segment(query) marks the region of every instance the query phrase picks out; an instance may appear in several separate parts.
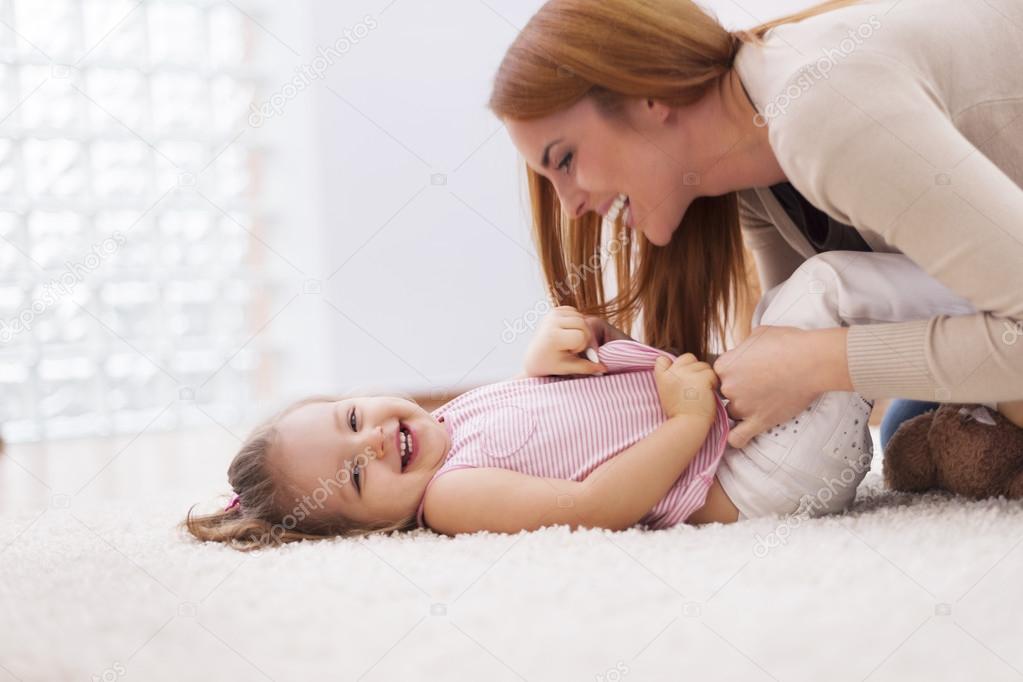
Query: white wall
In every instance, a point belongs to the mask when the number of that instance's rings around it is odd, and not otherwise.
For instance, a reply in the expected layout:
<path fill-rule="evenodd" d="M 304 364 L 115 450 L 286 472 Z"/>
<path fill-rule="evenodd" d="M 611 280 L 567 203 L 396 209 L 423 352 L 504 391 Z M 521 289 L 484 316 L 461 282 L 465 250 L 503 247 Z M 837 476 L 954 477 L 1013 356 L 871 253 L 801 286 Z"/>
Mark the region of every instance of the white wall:
<path fill-rule="evenodd" d="M 503 53 L 542 0 L 448 0 L 436 3 L 407 0 L 318 0 L 282 11 L 267 28 L 278 38 L 268 45 L 285 81 L 302 64 L 311 64 L 319 47 L 328 47 L 358 28 L 350 50 L 260 131 L 285 146 L 268 170 L 287 229 L 274 243 L 322 283 L 322 294 L 306 295 L 290 307 L 275 330 L 278 339 L 301 351 L 285 369 L 287 393 L 370 388 L 422 392 L 501 379 L 518 373 L 528 334 L 509 342 L 506 322 L 524 319 L 545 306 L 540 270 L 531 245 L 520 163 L 505 131 L 485 107 L 491 80 Z M 738 2 L 722 0 L 707 3 L 729 27 L 748 26 L 810 4 L 806 1 Z"/>

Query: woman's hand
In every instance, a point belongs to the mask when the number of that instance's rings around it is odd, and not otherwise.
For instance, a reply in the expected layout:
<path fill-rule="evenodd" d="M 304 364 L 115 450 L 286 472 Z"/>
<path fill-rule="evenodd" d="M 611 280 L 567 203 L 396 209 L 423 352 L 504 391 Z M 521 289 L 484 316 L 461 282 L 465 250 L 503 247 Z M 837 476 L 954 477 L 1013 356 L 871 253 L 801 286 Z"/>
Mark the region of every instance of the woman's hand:
<path fill-rule="evenodd" d="M 699 361 L 693 354 L 683 354 L 672 363 L 666 356 L 659 357 L 655 363 L 654 376 L 662 408 L 669 418 L 680 416 L 694 416 L 703 417 L 712 424 L 717 414 L 715 391 L 719 384 L 718 377 L 708 363 Z"/>
<path fill-rule="evenodd" d="M 542 321 L 527 351 L 524 365 L 527 376 L 534 377 L 568 375 L 592 375 L 606 373 L 608 368 L 601 363 L 592 362 L 579 356 L 590 348 L 595 348 L 614 337 L 609 335 L 617 331 L 600 318 L 584 316 L 571 306 L 562 306 L 553 309 Z"/>
<path fill-rule="evenodd" d="M 821 393 L 827 391 L 852 391 L 846 356 L 847 328 L 805 330 L 789 327 L 762 326 L 755 329 L 743 343 L 719 357 L 713 365 L 720 378 L 722 395 L 729 399 L 728 412 L 733 418 L 741 420 L 730 432 L 728 440 L 732 447 L 743 447 L 755 436 L 798 415 Z"/>

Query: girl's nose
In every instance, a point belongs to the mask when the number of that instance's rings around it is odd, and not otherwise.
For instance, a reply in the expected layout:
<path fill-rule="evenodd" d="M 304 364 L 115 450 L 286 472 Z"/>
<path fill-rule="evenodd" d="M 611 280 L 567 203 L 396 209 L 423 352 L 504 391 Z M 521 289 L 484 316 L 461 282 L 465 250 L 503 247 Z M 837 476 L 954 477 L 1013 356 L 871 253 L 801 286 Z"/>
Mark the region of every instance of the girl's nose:
<path fill-rule="evenodd" d="M 364 430 L 365 435 L 363 445 L 364 454 L 368 457 L 377 458 L 382 458 L 384 454 L 384 431 L 381 425 L 372 428 L 368 428 Z"/>

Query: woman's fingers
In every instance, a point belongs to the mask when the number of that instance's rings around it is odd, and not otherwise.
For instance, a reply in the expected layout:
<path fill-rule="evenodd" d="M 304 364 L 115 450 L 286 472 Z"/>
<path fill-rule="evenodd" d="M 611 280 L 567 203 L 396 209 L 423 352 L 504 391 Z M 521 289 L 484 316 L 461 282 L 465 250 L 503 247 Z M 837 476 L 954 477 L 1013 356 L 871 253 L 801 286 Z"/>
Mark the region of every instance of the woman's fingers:
<path fill-rule="evenodd" d="M 744 414 L 735 403 L 733 400 L 729 400 L 729 401 L 726 405 L 726 412 L 728 416 L 735 420 L 739 421 L 744 419 L 747 415 Z"/>
<path fill-rule="evenodd" d="M 728 438 L 728 444 L 734 448 L 743 448 L 756 436 L 765 430 L 756 419 L 752 419 L 738 422 L 736 426 L 730 430 Z"/>
<path fill-rule="evenodd" d="M 714 367 L 721 379 L 721 393 L 729 399 L 728 412 L 732 418 L 742 420 L 735 428 L 728 442 L 736 447 L 744 446 L 751 439 L 774 425 L 784 423 L 806 409 L 818 395 L 812 386 L 813 372 L 807 370 L 806 358 L 808 338 L 804 330 L 782 327 L 760 326 L 740 345 L 716 359 Z"/>

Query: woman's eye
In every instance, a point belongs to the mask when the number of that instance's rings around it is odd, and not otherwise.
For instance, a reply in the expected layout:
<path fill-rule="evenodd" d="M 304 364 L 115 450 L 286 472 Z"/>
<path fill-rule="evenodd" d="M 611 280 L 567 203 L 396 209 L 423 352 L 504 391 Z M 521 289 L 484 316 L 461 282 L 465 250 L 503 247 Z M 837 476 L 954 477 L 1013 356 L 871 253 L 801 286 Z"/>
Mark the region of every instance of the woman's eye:
<path fill-rule="evenodd" d="M 353 407 L 349 414 L 349 422 L 350 426 L 353 431 L 357 431 L 357 424 L 356 413 Z"/>
<path fill-rule="evenodd" d="M 568 170 L 574 157 L 574 153 L 570 152 L 571 153 L 567 153 L 561 162 L 558 166 L 559 170 Z"/>

